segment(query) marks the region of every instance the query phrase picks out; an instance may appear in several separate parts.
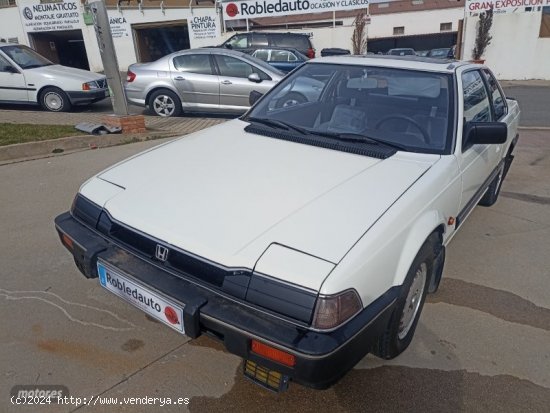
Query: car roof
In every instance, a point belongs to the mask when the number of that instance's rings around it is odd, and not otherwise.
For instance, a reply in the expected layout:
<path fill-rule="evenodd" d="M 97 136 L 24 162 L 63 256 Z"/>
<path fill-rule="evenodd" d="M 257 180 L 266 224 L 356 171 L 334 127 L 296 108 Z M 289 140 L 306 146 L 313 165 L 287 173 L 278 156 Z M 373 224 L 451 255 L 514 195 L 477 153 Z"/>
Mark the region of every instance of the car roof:
<path fill-rule="evenodd" d="M 275 35 L 295 35 L 302 36 L 311 37 L 310 35 L 306 33 L 288 32 L 278 32 L 258 31 L 249 31 L 251 32 L 247 32 L 235 33 L 236 34 L 241 34 L 239 35 L 248 34 L 256 34 Z"/>
<path fill-rule="evenodd" d="M 459 67 L 473 64 L 469 62 L 458 61 L 451 59 L 440 59 L 418 56 L 369 55 L 341 55 L 339 56 L 330 56 L 311 59 L 309 63 L 326 63 L 346 65 L 364 65 L 406 69 L 452 73 Z"/>

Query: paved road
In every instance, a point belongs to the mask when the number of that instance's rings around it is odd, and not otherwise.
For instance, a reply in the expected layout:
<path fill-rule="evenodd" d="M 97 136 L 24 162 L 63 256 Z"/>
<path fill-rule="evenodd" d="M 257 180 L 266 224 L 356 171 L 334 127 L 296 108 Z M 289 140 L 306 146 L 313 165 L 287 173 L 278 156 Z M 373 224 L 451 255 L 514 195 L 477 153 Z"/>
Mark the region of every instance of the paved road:
<path fill-rule="evenodd" d="M 504 89 L 506 96 L 516 98 L 520 105 L 522 112 L 520 122 L 521 126 L 537 126 L 550 127 L 550 82 L 536 81 L 525 82 L 509 81 L 504 83 Z"/>
<path fill-rule="evenodd" d="M 75 412 L 75 405 L 18 407 L 9 404 L 8 391 L 16 384 L 66 384 L 74 397 L 152 397 L 191 398 L 188 406 L 83 406 L 78 412 L 183 412 L 269 412 L 273 411 L 330 412 L 547 412 L 550 405 L 550 259 L 548 245 L 550 234 L 550 135 L 546 132 L 523 133 L 517 156 L 498 203 L 492 208 L 477 208 L 450 245 L 444 279 L 439 292 L 429 297 L 414 340 L 407 352 L 394 361 L 381 361 L 369 355 L 331 390 L 315 391 L 292 384 L 288 392 L 274 395 L 243 379 L 241 360 L 223 350 L 219 343 L 205 336 L 192 341 L 155 322 L 98 286 L 97 280 L 85 280 L 77 271 L 68 253 L 61 247 L 53 227 L 53 217 L 68 208 L 76 190 L 87 177 L 121 159 L 159 143 L 147 142 L 1 166 L 0 251 L 0 412 Z"/>

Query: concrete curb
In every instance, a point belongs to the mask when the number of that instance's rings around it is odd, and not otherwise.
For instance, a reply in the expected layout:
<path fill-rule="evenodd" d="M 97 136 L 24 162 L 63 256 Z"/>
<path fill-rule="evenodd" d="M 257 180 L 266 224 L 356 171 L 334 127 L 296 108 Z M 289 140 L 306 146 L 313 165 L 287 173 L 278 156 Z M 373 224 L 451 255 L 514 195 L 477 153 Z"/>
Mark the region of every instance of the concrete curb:
<path fill-rule="evenodd" d="M 93 149 L 137 142 L 164 138 L 176 136 L 173 132 L 155 131 L 150 131 L 145 133 L 133 134 L 83 135 L 42 141 L 0 146 L 0 165 L 15 162 L 43 157 L 58 155 L 78 150 Z"/>
<path fill-rule="evenodd" d="M 519 126 L 518 128 L 519 130 L 532 131 L 550 131 L 550 127 L 542 126 Z"/>

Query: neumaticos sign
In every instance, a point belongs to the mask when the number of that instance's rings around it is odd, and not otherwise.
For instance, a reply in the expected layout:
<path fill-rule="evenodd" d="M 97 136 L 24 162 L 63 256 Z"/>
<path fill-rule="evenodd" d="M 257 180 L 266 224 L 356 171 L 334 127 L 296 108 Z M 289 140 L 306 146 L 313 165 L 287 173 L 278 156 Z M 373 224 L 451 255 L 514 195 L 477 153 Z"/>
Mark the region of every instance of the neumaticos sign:
<path fill-rule="evenodd" d="M 332 11 L 338 11 L 360 9 L 367 9 L 369 2 L 368 0 L 278 0 L 274 1 L 260 0 L 247 1 L 225 2 L 223 6 L 224 19 L 229 20 L 246 19 L 256 17 L 263 17 L 296 14 L 314 13 Z"/>

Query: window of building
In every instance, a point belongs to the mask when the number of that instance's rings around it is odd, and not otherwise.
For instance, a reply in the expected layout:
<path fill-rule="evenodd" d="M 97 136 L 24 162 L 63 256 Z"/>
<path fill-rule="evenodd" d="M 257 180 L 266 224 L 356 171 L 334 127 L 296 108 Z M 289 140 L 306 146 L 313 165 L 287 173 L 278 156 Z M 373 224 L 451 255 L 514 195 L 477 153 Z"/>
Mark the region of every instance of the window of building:
<path fill-rule="evenodd" d="M 404 26 L 400 26 L 398 27 L 394 27 L 393 30 L 393 35 L 404 35 L 405 31 L 405 30 Z"/>
<path fill-rule="evenodd" d="M 0 8 L 3 7 L 17 6 L 16 5 L 16 1 L 14 0 L 0 0 Z"/>
<path fill-rule="evenodd" d="M 451 31 L 452 29 L 452 24 L 451 22 L 447 22 L 445 23 L 440 23 L 440 31 L 442 32 L 447 31 Z"/>
<path fill-rule="evenodd" d="M 539 37 L 550 37 L 550 6 L 544 6 L 542 9 L 541 25 L 540 28 Z"/>

